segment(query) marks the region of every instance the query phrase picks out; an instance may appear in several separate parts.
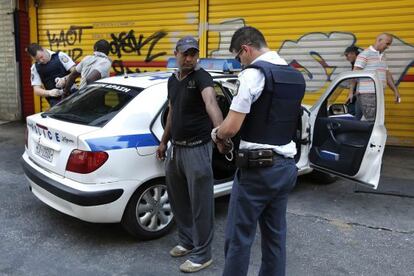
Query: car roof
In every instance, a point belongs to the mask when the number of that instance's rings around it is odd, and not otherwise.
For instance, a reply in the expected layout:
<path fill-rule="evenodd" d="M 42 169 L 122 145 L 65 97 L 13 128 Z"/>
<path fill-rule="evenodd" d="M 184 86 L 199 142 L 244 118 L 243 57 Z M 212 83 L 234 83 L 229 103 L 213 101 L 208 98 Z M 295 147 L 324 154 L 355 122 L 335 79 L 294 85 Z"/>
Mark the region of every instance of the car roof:
<path fill-rule="evenodd" d="M 155 85 L 166 82 L 171 75 L 175 71 L 171 70 L 169 71 L 148 72 L 142 73 L 135 73 L 117 76 L 110 77 L 98 80 L 97 83 L 105 83 L 116 84 L 124 86 L 133 87 L 139 87 L 144 89 L 149 87 Z M 218 72 L 212 72 L 208 71 L 213 78 L 234 78 L 237 76 L 222 73 Z"/>
<path fill-rule="evenodd" d="M 137 73 L 115 76 L 106 78 L 98 80 L 97 82 L 102 83 L 108 83 L 122 85 L 124 86 L 146 88 L 167 81 L 171 75 L 173 71 L 167 71 L 169 72 L 163 71 L 165 72 L 153 72 Z"/>

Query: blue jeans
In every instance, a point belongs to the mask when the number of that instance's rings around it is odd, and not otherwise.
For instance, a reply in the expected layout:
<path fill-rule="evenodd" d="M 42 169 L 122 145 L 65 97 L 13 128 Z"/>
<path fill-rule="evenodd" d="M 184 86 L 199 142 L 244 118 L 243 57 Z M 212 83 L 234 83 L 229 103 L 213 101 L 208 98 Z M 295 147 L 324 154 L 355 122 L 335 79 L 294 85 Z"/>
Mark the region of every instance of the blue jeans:
<path fill-rule="evenodd" d="M 235 177 L 229 207 L 227 225 L 225 235 L 225 267 L 223 273 L 226 276 L 247 275 L 250 256 L 250 251 L 255 235 L 258 221 L 261 231 L 261 239 L 262 261 L 259 275 L 267 276 L 278 275 L 285 275 L 286 255 L 286 213 L 288 194 L 295 185 L 297 177 L 297 170 L 294 159 L 277 156 L 274 157 L 275 163 L 272 167 L 266 168 L 258 168 L 238 169 Z"/>

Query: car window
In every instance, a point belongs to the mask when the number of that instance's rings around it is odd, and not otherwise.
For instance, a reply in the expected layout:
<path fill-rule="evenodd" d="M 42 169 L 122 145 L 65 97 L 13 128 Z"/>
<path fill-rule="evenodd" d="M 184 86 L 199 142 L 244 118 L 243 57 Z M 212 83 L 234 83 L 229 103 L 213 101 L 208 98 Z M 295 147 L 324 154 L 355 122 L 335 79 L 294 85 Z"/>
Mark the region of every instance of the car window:
<path fill-rule="evenodd" d="M 227 81 L 222 83 L 223 87 L 224 87 L 228 89 L 230 93 L 233 97 L 237 95 L 239 82 L 238 83 L 238 79 L 228 79 Z"/>
<path fill-rule="evenodd" d="M 43 113 L 42 116 L 49 116 L 53 118 L 80 124 L 92 126 L 103 126 L 108 122 L 138 94 L 144 89 L 138 88 L 133 88 L 119 85 L 98 83 L 90 85 L 86 88 L 79 91 L 57 105 L 56 105 L 47 112 Z"/>
<path fill-rule="evenodd" d="M 327 103 L 328 115 L 336 117 L 345 117 L 356 120 L 363 121 L 375 121 L 376 107 L 375 84 L 373 80 L 369 78 L 354 78 L 352 79 L 346 79 L 339 83 L 329 97 Z M 350 100 L 349 96 L 350 94 L 354 96 Z"/>
<path fill-rule="evenodd" d="M 224 96 L 224 93 L 221 87 L 218 83 L 215 82 L 214 85 L 214 89 L 216 93 L 217 96 Z"/>
<path fill-rule="evenodd" d="M 228 97 L 229 93 L 225 93 L 224 89 L 227 89 L 223 87 L 218 83 L 216 81 L 214 84 L 214 91 L 215 89 L 217 103 L 222 113 L 224 119 L 228 113 L 231 102 L 231 100 L 229 96 Z"/>

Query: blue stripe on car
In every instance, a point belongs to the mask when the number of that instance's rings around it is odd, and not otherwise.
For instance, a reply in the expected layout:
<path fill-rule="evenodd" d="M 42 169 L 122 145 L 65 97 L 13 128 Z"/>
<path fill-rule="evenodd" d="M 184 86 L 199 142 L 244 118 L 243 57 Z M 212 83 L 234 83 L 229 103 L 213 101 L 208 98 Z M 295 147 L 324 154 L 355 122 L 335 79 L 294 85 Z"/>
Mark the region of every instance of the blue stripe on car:
<path fill-rule="evenodd" d="M 101 151 L 121 149 L 132 148 L 144 147 L 153 146 L 158 146 L 159 142 L 153 134 L 149 133 L 147 134 L 142 134 L 126 135 L 107 137 L 88 139 L 86 141 L 92 151 Z"/>

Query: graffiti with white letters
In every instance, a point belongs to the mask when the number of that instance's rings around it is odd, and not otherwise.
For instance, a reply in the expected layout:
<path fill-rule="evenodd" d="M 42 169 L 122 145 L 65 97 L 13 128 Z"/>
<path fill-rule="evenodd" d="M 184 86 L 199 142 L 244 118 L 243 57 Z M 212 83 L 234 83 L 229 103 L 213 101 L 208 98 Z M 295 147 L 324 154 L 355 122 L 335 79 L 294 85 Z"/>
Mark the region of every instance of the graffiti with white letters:
<path fill-rule="evenodd" d="M 219 24 L 214 25 L 214 24 L 209 25 L 209 31 L 214 31 L 219 32 L 219 45 L 218 49 L 216 49 L 210 52 L 210 56 L 213 58 L 228 57 L 229 53 L 229 47 L 231 40 L 232 35 L 234 31 L 244 26 L 245 26 L 245 24 L 244 19 L 238 18 L 240 19 L 228 20 L 223 22 Z"/>
<path fill-rule="evenodd" d="M 353 33 L 345 32 L 332 32 L 328 33 L 315 32 L 305 34 L 294 41 L 290 40 L 283 41 L 277 52 L 290 64 L 302 72 L 305 78 L 307 87 L 307 92 L 315 92 L 319 91 L 338 75 L 342 72 L 351 70 L 351 65 L 345 58 L 343 53 L 347 47 L 353 45 L 358 47 L 357 38 Z M 405 42 L 400 38 L 394 35 L 393 44 L 386 52 L 387 63 L 397 85 L 402 81 L 413 81 L 414 77 L 406 75 L 410 67 L 414 66 L 414 46 Z M 212 50 L 209 54 L 210 57 L 230 57 L 228 50 L 232 34 L 239 28 L 245 26 L 245 22 L 243 18 L 226 20 L 218 24 L 213 24 L 209 26 L 209 31 L 215 31 L 219 33 L 219 44 L 217 49 Z"/>
<path fill-rule="evenodd" d="M 278 52 L 289 63 L 302 71 L 305 77 L 307 85 L 307 92 L 313 92 L 318 91 L 326 85 L 326 82 L 333 80 L 339 73 L 351 70 L 351 65 L 343 56 L 344 50 L 349 46 L 356 45 L 357 38 L 351 33 L 333 32 L 328 34 L 320 33 L 314 33 L 306 34 L 296 41 L 284 41 Z M 394 35 L 393 44 L 386 52 L 387 63 L 392 73 L 397 85 L 402 81 L 405 74 L 414 62 L 414 47 L 406 43 Z"/>
<path fill-rule="evenodd" d="M 346 33 L 334 32 L 329 34 L 317 33 L 308 34 L 295 41 L 284 41 L 278 52 L 287 62 L 300 70 L 304 75 L 306 82 L 307 92 L 313 92 L 318 91 L 324 87 L 326 82 L 332 80 L 341 72 L 351 70 L 351 65 L 343 56 L 344 51 L 347 47 L 355 44 L 356 40 L 354 34 Z"/>

